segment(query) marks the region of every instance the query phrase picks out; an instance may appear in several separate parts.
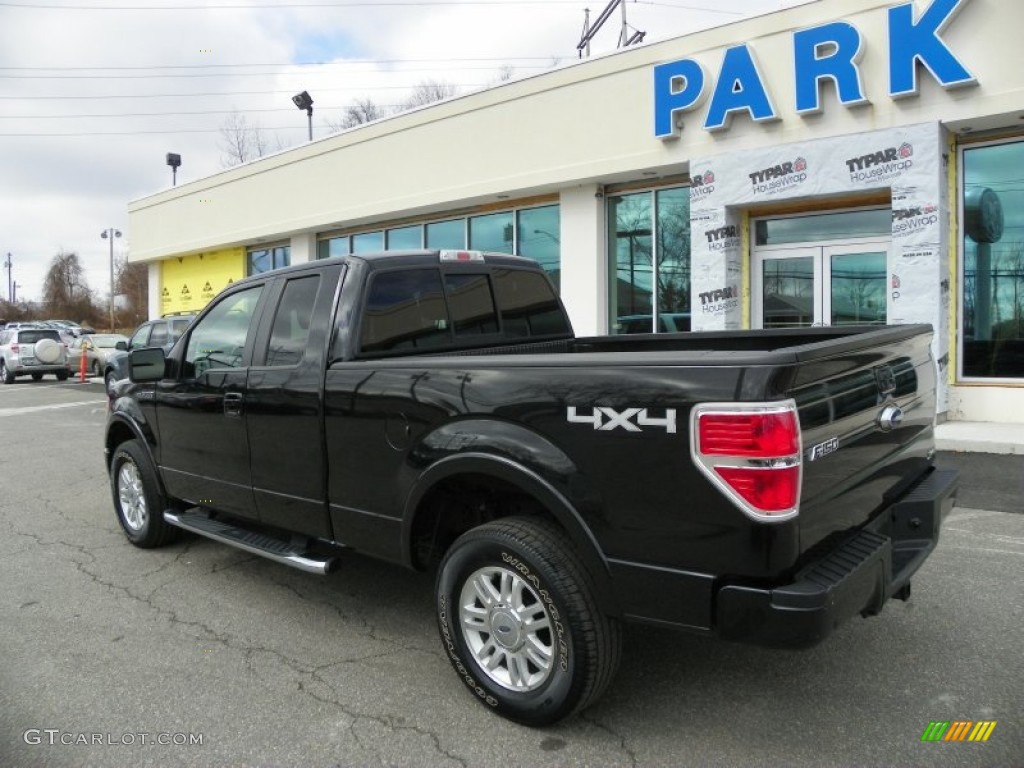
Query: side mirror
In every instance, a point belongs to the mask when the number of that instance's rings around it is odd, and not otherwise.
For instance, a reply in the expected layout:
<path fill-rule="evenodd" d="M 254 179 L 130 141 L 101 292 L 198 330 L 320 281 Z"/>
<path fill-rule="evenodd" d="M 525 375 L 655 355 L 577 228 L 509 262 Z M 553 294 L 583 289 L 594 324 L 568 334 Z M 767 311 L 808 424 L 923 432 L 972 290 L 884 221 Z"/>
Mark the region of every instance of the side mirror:
<path fill-rule="evenodd" d="M 144 348 L 132 350 L 129 354 L 128 363 L 128 372 L 130 380 L 135 383 L 152 382 L 158 381 L 164 378 L 166 366 L 165 354 L 162 348 L 156 347 L 152 348 Z"/>
<path fill-rule="evenodd" d="M 128 347 L 127 342 L 123 341 L 118 341 L 115 345 L 115 349 L 122 351 L 127 351 Z"/>

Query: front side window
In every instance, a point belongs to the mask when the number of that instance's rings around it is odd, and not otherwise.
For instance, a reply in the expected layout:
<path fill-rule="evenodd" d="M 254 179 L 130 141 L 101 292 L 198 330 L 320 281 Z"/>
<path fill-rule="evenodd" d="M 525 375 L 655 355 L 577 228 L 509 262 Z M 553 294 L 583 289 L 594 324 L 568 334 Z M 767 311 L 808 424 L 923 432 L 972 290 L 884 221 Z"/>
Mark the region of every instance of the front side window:
<path fill-rule="evenodd" d="M 226 297 L 215 305 L 195 326 L 189 338 L 182 374 L 187 378 L 198 378 L 208 370 L 218 368 L 236 368 L 242 366 L 246 344 L 250 334 L 256 307 L 263 285 L 258 285 Z"/>
<path fill-rule="evenodd" d="M 963 238 L 961 328 L 961 375 L 966 378 L 1024 378 L 1024 223 L 1024 141 L 1019 141 L 964 148 L 963 153 Z"/>
<path fill-rule="evenodd" d="M 147 347 L 151 328 L 152 326 L 144 324 L 134 333 L 129 342 L 129 350 Z"/>

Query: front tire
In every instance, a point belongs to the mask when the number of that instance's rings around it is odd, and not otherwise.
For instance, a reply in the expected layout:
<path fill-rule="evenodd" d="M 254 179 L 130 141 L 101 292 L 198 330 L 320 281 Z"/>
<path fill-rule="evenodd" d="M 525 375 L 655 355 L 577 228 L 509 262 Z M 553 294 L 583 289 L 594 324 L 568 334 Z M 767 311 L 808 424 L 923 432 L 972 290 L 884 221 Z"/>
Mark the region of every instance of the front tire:
<path fill-rule="evenodd" d="M 609 684 L 618 665 L 621 642 L 620 624 L 600 611 L 587 572 L 564 532 L 544 519 L 508 518 L 483 525 L 464 534 L 450 547 L 439 570 L 436 585 L 438 620 L 443 646 L 458 676 L 482 701 L 504 717 L 526 725 L 539 726 L 556 722 L 593 703 Z"/>
<path fill-rule="evenodd" d="M 162 512 L 169 506 L 160 490 L 155 471 L 147 453 L 139 442 L 133 439 L 124 442 L 116 449 L 111 465 L 110 475 L 114 506 L 120 524 L 130 542 L 141 548 L 153 548 L 162 546 L 177 538 L 179 529 L 166 523 Z"/>

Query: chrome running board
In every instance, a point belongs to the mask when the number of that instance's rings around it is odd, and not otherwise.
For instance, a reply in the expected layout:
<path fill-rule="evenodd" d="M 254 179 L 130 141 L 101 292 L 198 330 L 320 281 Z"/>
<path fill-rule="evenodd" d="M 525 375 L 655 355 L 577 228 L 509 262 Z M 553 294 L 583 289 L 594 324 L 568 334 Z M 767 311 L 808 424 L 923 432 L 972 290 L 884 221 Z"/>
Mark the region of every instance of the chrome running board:
<path fill-rule="evenodd" d="M 169 524 L 211 539 L 298 569 L 320 575 L 332 572 L 340 564 L 337 557 L 323 556 L 309 553 L 306 546 L 285 540 L 260 532 L 212 518 L 197 507 L 184 511 L 166 510 L 163 514 L 164 520 Z"/>

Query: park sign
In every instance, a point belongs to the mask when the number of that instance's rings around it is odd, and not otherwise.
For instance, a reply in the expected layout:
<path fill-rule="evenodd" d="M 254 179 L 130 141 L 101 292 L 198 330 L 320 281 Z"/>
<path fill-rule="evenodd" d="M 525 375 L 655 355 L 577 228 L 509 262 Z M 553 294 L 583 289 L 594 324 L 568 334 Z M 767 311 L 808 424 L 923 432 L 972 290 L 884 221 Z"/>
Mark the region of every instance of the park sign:
<path fill-rule="evenodd" d="M 726 48 L 717 77 L 713 80 L 699 61 L 686 58 L 654 66 L 654 125 L 656 138 L 677 139 L 682 125 L 682 116 L 708 103 L 702 127 L 711 132 L 725 130 L 734 114 L 745 113 L 756 123 L 781 119 L 750 45 L 745 43 Z M 976 85 L 976 79 L 943 40 L 940 34 L 969 0 L 935 0 L 915 21 L 912 1 L 888 8 L 888 95 L 895 100 L 919 94 L 918 63 L 945 89 Z M 832 80 L 840 103 L 847 107 L 866 103 L 859 63 L 865 48 L 862 33 L 848 21 L 836 21 L 792 32 L 792 59 L 795 88 L 795 111 L 802 116 L 822 112 L 821 82 Z"/>

